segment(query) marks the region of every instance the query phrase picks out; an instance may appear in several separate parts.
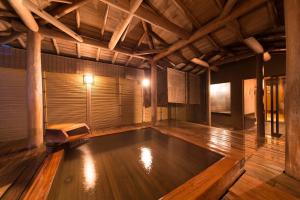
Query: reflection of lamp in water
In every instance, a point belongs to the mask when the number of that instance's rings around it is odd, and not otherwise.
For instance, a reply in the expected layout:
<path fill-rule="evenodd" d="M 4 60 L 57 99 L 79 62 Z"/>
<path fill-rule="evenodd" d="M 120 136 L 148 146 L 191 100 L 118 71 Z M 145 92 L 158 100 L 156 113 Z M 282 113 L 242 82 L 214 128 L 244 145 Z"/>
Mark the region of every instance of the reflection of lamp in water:
<path fill-rule="evenodd" d="M 141 147 L 140 149 L 141 151 L 140 160 L 142 163 L 144 167 L 147 172 L 147 174 L 150 173 L 152 166 L 152 158 L 151 149 L 150 149 L 146 147 Z"/>
<path fill-rule="evenodd" d="M 83 158 L 84 164 L 83 162 L 84 167 L 83 172 L 84 180 L 85 178 L 84 185 L 86 190 L 92 189 L 95 187 L 96 177 L 96 173 L 95 166 L 92 155 L 91 154 L 88 148 L 84 146 L 80 147 L 82 148 L 78 148 L 83 152 Z"/>

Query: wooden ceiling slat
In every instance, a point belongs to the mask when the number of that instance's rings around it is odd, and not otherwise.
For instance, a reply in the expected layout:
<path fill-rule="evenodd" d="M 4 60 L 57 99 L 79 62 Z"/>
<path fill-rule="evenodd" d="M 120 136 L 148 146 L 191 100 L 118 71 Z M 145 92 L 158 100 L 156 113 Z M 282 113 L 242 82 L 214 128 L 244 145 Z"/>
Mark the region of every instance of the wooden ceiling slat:
<path fill-rule="evenodd" d="M 175 43 L 169 47 L 166 51 L 156 55 L 154 58 L 154 62 L 180 49 L 189 44 L 194 42 L 200 38 L 212 32 L 225 25 L 231 21 L 245 14 L 261 5 L 267 1 L 265 0 L 247 0 L 242 3 L 239 7 L 231 12 L 227 17 L 220 19 L 218 19 L 202 27 L 195 32 L 189 39 L 185 40 L 181 40 Z"/>

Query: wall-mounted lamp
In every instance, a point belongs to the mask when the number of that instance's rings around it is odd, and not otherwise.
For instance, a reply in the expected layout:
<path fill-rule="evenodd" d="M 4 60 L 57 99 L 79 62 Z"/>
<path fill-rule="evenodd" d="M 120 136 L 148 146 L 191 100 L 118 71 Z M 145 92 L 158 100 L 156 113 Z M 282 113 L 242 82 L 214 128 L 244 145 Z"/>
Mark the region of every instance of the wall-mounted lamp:
<path fill-rule="evenodd" d="M 93 84 L 94 83 L 94 79 L 93 75 L 89 74 L 85 74 L 83 77 L 83 80 L 84 84 Z"/>
<path fill-rule="evenodd" d="M 146 78 L 142 80 L 142 86 L 146 88 L 149 87 L 150 83 L 150 80 Z"/>

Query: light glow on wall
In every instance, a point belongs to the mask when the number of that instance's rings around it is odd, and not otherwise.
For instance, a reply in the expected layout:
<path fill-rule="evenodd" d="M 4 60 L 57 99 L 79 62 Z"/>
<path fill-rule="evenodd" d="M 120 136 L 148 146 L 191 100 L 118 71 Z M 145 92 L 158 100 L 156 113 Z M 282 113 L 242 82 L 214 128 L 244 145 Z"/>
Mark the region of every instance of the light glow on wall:
<path fill-rule="evenodd" d="M 150 80 L 146 78 L 142 80 L 142 86 L 146 88 L 150 86 Z"/>
<path fill-rule="evenodd" d="M 83 77 L 83 80 L 84 84 L 93 84 L 94 83 L 94 79 L 93 75 L 89 74 L 85 74 Z"/>
<path fill-rule="evenodd" d="M 231 111 L 231 87 L 230 82 L 226 82 L 228 83 L 211 84 L 210 87 L 210 94 L 211 106 L 211 110 L 212 112 L 223 113 L 230 113 Z"/>

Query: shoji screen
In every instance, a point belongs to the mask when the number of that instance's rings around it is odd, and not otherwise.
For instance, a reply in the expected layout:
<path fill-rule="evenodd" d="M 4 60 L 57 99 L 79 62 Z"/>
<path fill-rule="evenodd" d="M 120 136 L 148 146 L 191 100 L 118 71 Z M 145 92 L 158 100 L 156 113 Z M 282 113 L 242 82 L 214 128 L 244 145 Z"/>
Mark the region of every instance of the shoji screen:
<path fill-rule="evenodd" d="M 91 96 L 91 116 L 92 128 L 95 130 L 102 128 L 109 127 L 114 127 L 120 125 L 120 98 L 118 86 L 118 82 L 116 78 L 105 77 L 101 76 L 94 76 L 94 84 L 92 85 Z"/>
<path fill-rule="evenodd" d="M 46 72 L 46 96 L 47 102 L 45 102 L 47 106 L 47 119 L 48 125 L 59 123 L 73 123 L 86 122 L 86 116 L 87 118 L 86 109 L 86 87 L 83 83 L 83 75 L 74 74 L 56 73 Z"/>
<path fill-rule="evenodd" d="M 0 68 L 0 113 L 0 142 L 11 140 L 16 140 L 26 138 L 27 134 L 27 121 L 26 88 L 26 77 L 25 70 L 18 69 L 4 68 Z"/>
<path fill-rule="evenodd" d="M 142 97 L 142 90 L 141 86 L 137 81 L 124 79 L 120 79 L 120 83 L 121 101 L 121 124 L 124 125 L 128 124 L 141 123 L 142 121 L 142 106 L 143 102 Z"/>

